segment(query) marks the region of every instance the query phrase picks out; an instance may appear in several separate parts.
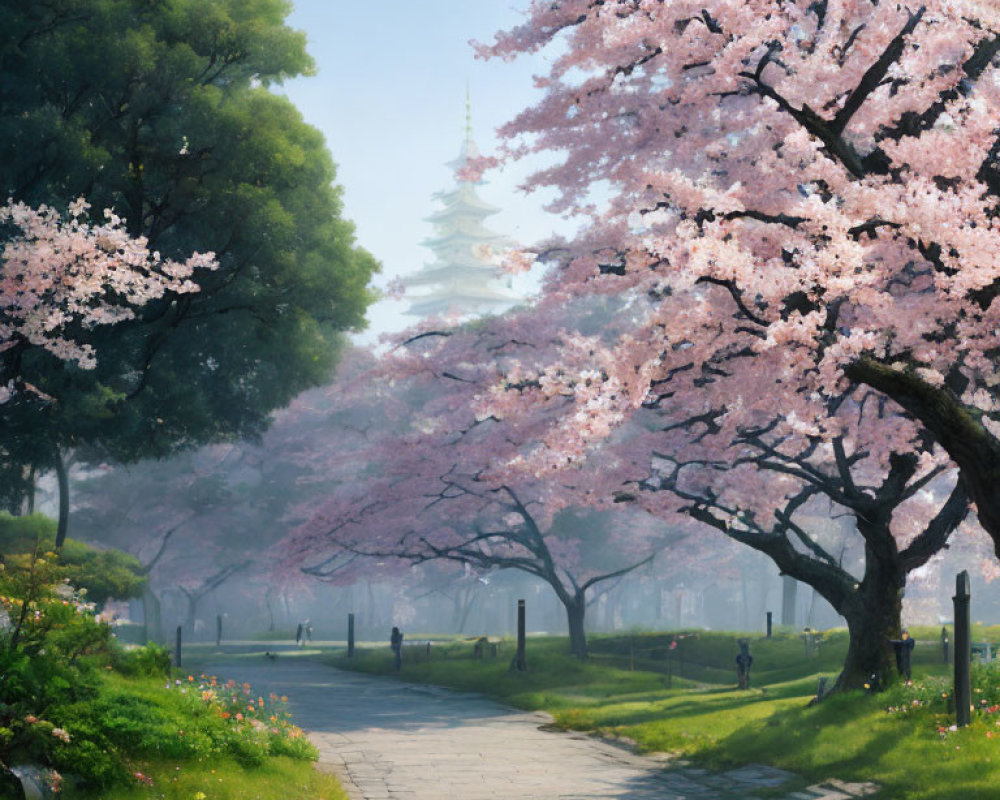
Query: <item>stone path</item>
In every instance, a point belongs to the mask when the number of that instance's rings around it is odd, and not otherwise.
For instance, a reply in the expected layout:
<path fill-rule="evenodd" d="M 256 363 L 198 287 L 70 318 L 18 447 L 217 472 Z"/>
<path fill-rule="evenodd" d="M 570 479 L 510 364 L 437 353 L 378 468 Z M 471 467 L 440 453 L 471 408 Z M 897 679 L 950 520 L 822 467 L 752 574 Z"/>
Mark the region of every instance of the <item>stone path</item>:
<path fill-rule="evenodd" d="M 335 670 L 305 656 L 205 664 L 205 672 L 250 682 L 256 691 L 287 695 L 295 722 L 305 729 L 320 752 L 320 767 L 339 775 L 352 800 L 654 800 L 753 800 L 761 789 L 773 790 L 795 776 L 771 767 L 753 765 L 721 773 L 668 765 L 665 758 L 642 756 L 590 736 L 552 731 L 548 715 L 512 710 L 482 697 Z M 875 786 L 834 781 L 781 795 L 780 800 L 842 800 L 874 794 Z"/>

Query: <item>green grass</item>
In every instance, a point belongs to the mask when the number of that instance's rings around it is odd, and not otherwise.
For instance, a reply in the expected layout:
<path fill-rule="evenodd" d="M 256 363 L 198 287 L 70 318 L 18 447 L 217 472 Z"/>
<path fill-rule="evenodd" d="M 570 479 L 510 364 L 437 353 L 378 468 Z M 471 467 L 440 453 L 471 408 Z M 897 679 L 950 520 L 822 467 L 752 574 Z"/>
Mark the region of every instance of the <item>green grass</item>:
<path fill-rule="evenodd" d="M 882 800 L 995 800 L 1000 782 L 1000 711 L 986 712 L 987 707 L 1000 704 L 1000 668 L 977 669 L 975 702 L 983 707 L 966 730 L 949 731 L 954 716 L 949 714 L 950 670 L 943 662 L 939 641 L 940 627 L 912 628 L 911 632 L 921 643 L 913 653 L 915 687 L 898 685 L 879 695 L 849 693 L 810 707 L 820 676 L 833 682 L 846 651 L 846 632 L 826 631 L 817 655 L 807 655 L 801 634 L 785 633 L 768 639 L 713 632 L 595 636 L 590 640 L 592 657 L 584 663 L 567 656 L 565 638 L 530 639 L 527 652 L 529 671 L 522 675 L 508 670 L 514 643 L 504 642 L 498 659 L 473 660 L 471 642 L 433 647 L 431 657 L 405 658 L 400 678 L 488 694 L 517 707 L 550 711 L 558 726 L 631 741 L 642 751 L 668 751 L 708 768 L 721 769 L 749 763 L 764 763 L 797 772 L 810 782 L 833 778 L 878 783 Z M 336 665 L 370 673 L 393 674 L 388 647 L 359 651 L 350 663 L 342 654 L 330 657 Z M 754 659 L 750 690 L 735 689 L 736 638 L 748 638 Z M 973 631 L 973 641 L 1000 641 L 1000 626 Z"/>
<path fill-rule="evenodd" d="M 216 759 L 192 762 L 188 761 L 158 760 L 154 762 L 137 762 L 136 767 L 153 781 L 153 786 L 117 787 L 95 793 L 78 793 L 69 788 L 60 793 L 68 800 L 106 800 L 110 797 L 120 800 L 233 800 L 348 800 L 348 796 L 334 777 L 317 771 L 312 764 L 279 756 L 258 767 L 246 768 L 229 759 Z"/>

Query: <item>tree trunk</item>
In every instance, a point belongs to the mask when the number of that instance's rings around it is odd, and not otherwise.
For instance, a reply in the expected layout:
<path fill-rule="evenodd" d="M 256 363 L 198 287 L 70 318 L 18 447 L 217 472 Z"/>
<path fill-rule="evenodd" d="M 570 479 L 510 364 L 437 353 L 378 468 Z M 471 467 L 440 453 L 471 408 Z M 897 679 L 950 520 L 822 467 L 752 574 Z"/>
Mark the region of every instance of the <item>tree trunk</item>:
<path fill-rule="evenodd" d="M 68 531 L 69 499 L 69 486 L 68 471 L 61 452 L 57 451 L 55 457 L 55 467 L 58 484 L 58 523 L 54 549 L 59 550 L 64 544 Z"/>
<path fill-rule="evenodd" d="M 36 486 L 36 468 L 33 463 L 29 470 L 25 514 L 30 515 L 35 513 Z"/>
<path fill-rule="evenodd" d="M 161 614 L 161 603 L 147 582 L 143 588 L 143 615 L 147 641 L 162 643 L 164 639 L 162 631 Z"/>
<path fill-rule="evenodd" d="M 193 641 L 195 636 L 196 611 L 198 603 L 202 595 L 185 592 L 187 603 L 187 611 L 185 617 L 184 628 Z"/>
<path fill-rule="evenodd" d="M 578 658 L 584 659 L 588 657 L 586 637 L 584 624 L 586 607 L 584 592 L 578 592 L 574 595 L 563 601 L 567 616 L 570 644 L 570 652 Z"/>
<path fill-rule="evenodd" d="M 849 645 L 843 669 L 832 691 L 868 688 L 879 690 L 895 679 L 897 674 L 890 641 L 901 637 L 901 605 L 906 576 L 898 577 L 887 570 L 870 569 L 864 580 L 842 608 L 835 609 L 848 621 Z"/>

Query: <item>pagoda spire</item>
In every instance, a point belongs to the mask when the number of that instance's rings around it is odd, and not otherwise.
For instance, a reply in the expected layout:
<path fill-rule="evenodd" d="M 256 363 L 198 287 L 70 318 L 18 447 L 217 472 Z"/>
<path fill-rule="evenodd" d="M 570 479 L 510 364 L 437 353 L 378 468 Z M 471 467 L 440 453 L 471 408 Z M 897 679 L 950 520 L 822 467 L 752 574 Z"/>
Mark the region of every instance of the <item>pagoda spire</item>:
<path fill-rule="evenodd" d="M 466 86 L 466 124 L 465 129 L 466 141 L 467 143 L 471 142 L 472 138 L 471 107 L 470 90 L 468 80 Z"/>
<path fill-rule="evenodd" d="M 499 278 L 492 255 L 514 245 L 511 240 L 490 230 L 483 225 L 483 220 L 499 211 L 477 195 L 477 187 L 485 184 L 482 180 L 471 180 L 463 171 L 470 159 L 479 155 L 472 133 L 470 91 L 466 85 L 465 134 L 459 157 L 447 164 L 455 171 L 455 189 L 434 195 L 445 206 L 426 219 L 434 225 L 435 235 L 422 243 L 435 254 L 435 259 L 405 281 L 410 306 L 405 313 L 417 316 L 452 314 L 461 317 L 497 311 L 515 304 L 524 299 L 511 291 L 509 278 Z"/>

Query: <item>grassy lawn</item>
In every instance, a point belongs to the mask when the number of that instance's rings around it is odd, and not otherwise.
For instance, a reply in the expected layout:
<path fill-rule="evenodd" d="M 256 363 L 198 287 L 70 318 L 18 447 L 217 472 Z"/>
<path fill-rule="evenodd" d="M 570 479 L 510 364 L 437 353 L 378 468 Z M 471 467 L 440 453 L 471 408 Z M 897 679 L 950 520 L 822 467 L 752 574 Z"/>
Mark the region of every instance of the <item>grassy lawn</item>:
<path fill-rule="evenodd" d="M 832 684 L 846 650 L 846 632 L 827 631 L 815 653 L 807 654 L 802 634 L 778 633 L 772 640 L 748 636 L 754 660 L 749 691 L 735 689 L 736 634 L 701 632 L 592 636 L 590 661 L 580 662 L 566 655 L 565 638 L 529 638 L 527 674 L 509 671 L 514 643 L 502 641 L 498 657 L 473 660 L 471 641 L 432 647 L 431 657 L 415 649 L 405 653 L 401 679 L 485 693 L 518 707 L 550 711 L 559 726 L 628 740 L 644 751 L 669 751 L 707 768 L 723 768 L 755 762 L 789 769 L 812 781 L 834 778 L 852 781 L 873 781 L 883 787 L 878 798 L 916 800 L 996 800 L 1000 783 L 1000 666 L 976 668 L 973 725 L 951 732 L 951 676 L 939 646 L 940 628 L 910 628 L 919 645 L 914 652 L 914 685 L 897 685 L 880 694 L 851 693 L 809 706 L 822 676 Z M 330 656 L 334 665 L 371 673 L 393 674 L 388 647 L 359 651 L 351 663 L 342 655 Z M 1000 641 L 1000 628 L 975 628 L 972 640 Z"/>
<path fill-rule="evenodd" d="M 112 790 L 100 790 L 95 793 L 82 793 L 67 789 L 59 794 L 71 800 L 140 800 L 260 800 L 349 800 L 335 777 L 318 772 L 312 764 L 287 758 L 272 758 L 264 765 L 247 768 L 230 759 L 216 757 L 210 760 L 189 761 L 162 760 L 137 762 L 136 766 L 153 782 L 151 787 L 137 785 L 129 787 L 117 786 Z"/>

